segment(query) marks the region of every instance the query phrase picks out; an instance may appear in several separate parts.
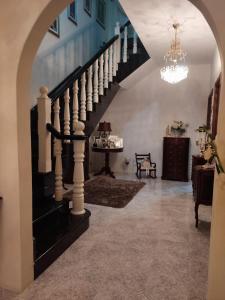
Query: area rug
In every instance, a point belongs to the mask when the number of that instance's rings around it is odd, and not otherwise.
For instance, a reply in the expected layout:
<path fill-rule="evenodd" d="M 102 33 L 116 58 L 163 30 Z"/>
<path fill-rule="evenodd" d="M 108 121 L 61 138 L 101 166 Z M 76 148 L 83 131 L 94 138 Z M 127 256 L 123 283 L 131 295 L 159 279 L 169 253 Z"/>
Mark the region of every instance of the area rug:
<path fill-rule="evenodd" d="M 97 176 L 92 179 L 87 181 L 84 186 L 85 192 L 85 202 L 88 203 L 116 208 L 121 208 L 125 207 L 145 184 L 144 182 L 138 181 L 134 181 L 118 179 L 114 179 L 110 177 L 106 176 Z M 64 195 L 66 199 L 67 198 L 72 199 L 72 190 Z"/>

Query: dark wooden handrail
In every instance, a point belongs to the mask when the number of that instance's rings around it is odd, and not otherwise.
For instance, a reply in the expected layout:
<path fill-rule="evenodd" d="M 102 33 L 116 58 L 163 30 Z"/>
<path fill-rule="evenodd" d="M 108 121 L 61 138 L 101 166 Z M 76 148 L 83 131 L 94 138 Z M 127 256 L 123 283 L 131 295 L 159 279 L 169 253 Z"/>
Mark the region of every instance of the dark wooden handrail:
<path fill-rule="evenodd" d="M 102 46 L 100 50 L 82 67 L 80 66 L 63 80 L 60 84 L 53 89 L 48 95 L 49 98 L 53 101 L 54 101 L 62 95 L 68 87 L 70 87 L 74 82 L 75 81 L 80 78 L 83 73 L 104 53 L 106 49 L 108 49 L 114 42 L 116 40 L 119 38 L 119 35 L 115 35 L 115 36 Z M 125 27 L 132 23 L 128 20 L 124 25 L 120 27 L 120 31 L 121 33 L 124 31 Z"/>
<path fill-rule="evenodd" d="M 72 140 L 70 141 L 77 140 L 86 140 L 88 137 L 84 135 L 66 135 L 62 134 L 58 131 L 49 123 L 46 124 L 46 128 L 56 139 L 63 140 Z"/>
<path fill-rule="evenodd" d="M 126 29 L 124 28 L 128 26 L 131 25 L 131 23 L 129 19 L 124 25 L 120 27 L 120 33 L 121 33 Z"/>

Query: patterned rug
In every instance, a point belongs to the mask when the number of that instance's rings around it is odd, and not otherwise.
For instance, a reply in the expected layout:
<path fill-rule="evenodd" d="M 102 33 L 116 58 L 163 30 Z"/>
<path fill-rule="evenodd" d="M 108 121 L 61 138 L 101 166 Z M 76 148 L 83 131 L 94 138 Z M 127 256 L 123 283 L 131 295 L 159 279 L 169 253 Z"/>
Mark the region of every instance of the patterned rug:
<path fill-rule="evenodd" d="M 134 181 L 118 179 L 114 179 L 110 177 L 104 176 L 97 176 L 92 179 L 85 182 L 85 202 L 88 203 L 99 205 L 107 206 L 115 208 L 121 208 L 125 207 L 145 184 L 144 182 L 138 181 Z M 72 190 L 64 195 L 65 197 L 70 199 L 72 196 Z"/>

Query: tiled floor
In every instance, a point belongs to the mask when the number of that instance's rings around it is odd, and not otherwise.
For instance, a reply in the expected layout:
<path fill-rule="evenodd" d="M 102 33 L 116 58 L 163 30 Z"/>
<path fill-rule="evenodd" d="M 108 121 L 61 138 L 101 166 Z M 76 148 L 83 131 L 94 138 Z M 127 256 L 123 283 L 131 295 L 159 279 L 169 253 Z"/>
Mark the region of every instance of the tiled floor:
<path fill-rule="evenodd" d="M 38 299 L 42 300 L 49 299 L 60 300 L 64 299 L 125 300 L 201 300 L 206 299 L 209 238 L 211 211 L 210 207 L 201 206 L 199 210 L 199 230 L 194 227 L 194 204 L 192 198 L 191 184 L 178 182 L 148 179 L 145 186 L 124 209 L 116 209 L 92 205 L 86 205 L 92 212 L 90 228 L 44 273 L 29 287 L 20 295 L 13 297 L 9 295 L 1 296 L 4 292 L 0 291 L 0 299 L 34 300 Z"/>

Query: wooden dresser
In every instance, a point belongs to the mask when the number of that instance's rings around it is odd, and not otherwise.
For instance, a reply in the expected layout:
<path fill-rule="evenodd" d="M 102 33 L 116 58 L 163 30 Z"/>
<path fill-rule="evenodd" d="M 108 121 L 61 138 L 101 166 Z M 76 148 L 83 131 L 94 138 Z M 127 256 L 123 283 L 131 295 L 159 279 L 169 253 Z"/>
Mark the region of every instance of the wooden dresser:
<path fill-rule="evenodd" d="M 167 180 L 188 181 L 188 170 L 189 150 L 189 146 L 190 138 L 184 137 L 164 137 L 163 144 L 163 165 L 162 180 Z"/>

